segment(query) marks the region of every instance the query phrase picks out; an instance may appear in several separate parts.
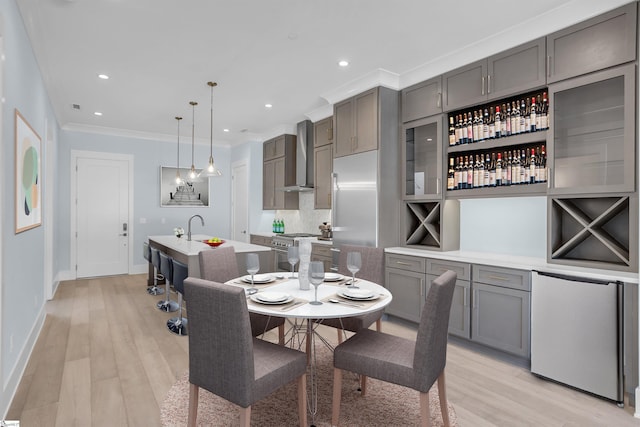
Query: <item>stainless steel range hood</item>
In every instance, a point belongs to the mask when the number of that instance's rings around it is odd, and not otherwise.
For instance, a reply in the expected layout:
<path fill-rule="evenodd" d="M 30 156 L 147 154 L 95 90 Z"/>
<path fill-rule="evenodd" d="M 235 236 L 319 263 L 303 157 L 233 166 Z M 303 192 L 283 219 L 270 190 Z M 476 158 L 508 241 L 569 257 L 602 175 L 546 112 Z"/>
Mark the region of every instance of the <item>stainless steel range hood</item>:
<path fill-rule="evenodd" d="M 278 191 L 293 192 L 298 192 L 313 191 L 314 185 L 314 163 L 313 154 L 314 150 L 313 143 L 313 124 L 310 120 L 306 120 L 297 124 L 296 157 L 296 180 L 295 185 L 277 188 Z"/>

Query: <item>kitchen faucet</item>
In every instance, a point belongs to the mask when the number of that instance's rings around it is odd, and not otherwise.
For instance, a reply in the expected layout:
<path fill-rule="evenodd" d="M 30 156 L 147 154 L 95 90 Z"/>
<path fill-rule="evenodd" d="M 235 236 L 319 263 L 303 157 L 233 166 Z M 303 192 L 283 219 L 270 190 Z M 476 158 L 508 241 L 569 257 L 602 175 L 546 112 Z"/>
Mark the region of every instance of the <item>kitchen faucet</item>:
<path fill-rule="evenodd" d="M 188 226 L 187 241 L 191 241 L 191 220 L 196 217 L 200 218 L 203 227 L 205 225 L 204 222 L 203 218 L 199 215 L 197 214 L 192 216 L 191 216 L 189 220 L 188 221 Z"/>

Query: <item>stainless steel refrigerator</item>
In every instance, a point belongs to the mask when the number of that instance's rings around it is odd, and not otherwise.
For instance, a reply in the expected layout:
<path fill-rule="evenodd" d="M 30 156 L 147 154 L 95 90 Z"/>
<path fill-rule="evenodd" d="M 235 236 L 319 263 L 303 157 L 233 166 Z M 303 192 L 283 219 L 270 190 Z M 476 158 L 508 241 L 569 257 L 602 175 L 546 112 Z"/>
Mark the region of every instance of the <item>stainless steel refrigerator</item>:
<path fill-rule="evenodd" d="M 399 202 L 398 191 L 399 185 L 396 170 L 397 153 L 380 150 L 374 150 L 333 159 L 332 225 L 334 256 L 334 266 L 337 265 L 337 252 L 342 244 L 351 244 L 376 247 L 394 246 L 398 244 L 399 228 Z"/>
<path fill-rule="evenodd" d="M 531 373 L 616 401 L 622 407 L 623 401 L 623 303 L 623 283 L 536 271 L 532 277 L 531 308 Z"/>

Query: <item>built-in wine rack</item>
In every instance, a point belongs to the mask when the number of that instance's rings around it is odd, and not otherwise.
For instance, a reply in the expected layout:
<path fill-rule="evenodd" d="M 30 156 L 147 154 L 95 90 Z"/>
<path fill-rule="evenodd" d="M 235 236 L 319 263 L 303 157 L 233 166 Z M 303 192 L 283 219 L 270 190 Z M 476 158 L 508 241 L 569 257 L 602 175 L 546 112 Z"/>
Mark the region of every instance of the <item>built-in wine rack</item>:
<path fill-rule="evenodd" d="M 608 197 L 591 197 L 549 198 L 548 214 L 549 212 L 548 261 L 551 262 L 589 267 L 598 267 L 629 271 L 634 271 L 637 267 L 637 253 L 636 255 L 638 229 L 637 224 L 637 200 L 630 195 L 621 194 Z"/>
<path fill-rule="evenodd" d="M 444 201 L 433 201 L 407 202 L 405 210 L 405 244 L 409 246 L 418 246 L 425 249 L 446 250 L 451 250 L 459 248 L 459 202 L 456 200 L 446 200 Z"/>

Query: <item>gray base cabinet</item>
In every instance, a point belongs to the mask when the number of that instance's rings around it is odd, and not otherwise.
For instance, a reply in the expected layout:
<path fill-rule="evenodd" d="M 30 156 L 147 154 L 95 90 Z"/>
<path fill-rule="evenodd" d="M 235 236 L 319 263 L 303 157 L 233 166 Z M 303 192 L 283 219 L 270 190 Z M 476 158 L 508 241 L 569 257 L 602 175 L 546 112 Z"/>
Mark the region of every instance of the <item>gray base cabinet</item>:
<path fill-rule="evenodd" d="M 323 262 L 325 272 L 330 272 L 332 264 L 332 256 L 331 245 L 321 244 L 312 244 L 312 251 L 310 257 L 310 261 L 318 261 Z"/>
<path fill-rule="evenodd" d="M 385 313 L 418 323 L 433 279 L 449 269 L 457 273 L 457 279 L 452 302 L 449 320 L 449 334 L 476 342 L 485 346 L 525 358 L 529 358 L 530 346 L 530 272 L 500 267 L 470 264 L 461 262 L 393 254 L 386 254 L 386 286 L 393 295 L 393 300 L 387 308 Z"/>

